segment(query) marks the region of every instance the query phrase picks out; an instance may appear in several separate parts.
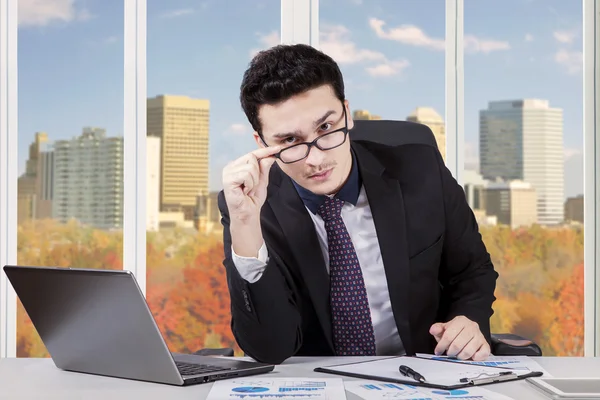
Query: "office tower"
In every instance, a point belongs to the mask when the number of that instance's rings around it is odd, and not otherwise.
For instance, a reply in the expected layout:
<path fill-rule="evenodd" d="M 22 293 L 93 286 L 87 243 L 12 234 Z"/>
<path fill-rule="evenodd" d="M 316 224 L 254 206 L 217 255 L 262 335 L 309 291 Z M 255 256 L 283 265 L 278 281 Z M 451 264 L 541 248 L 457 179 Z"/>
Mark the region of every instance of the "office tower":
<path fill-rule="evenodd" d="M 381 120 L 381 117 L 377 115 L 371 115 L 369 111 L 365 110 L 355 110 L 353 113 L 353 119 L 356 120 Z"/>
<path fill-rule="evenodd" d="M 209 100 L 195 99 L 184 96 L 161 95 L 147 100 L 147 135 L 161 138 L 160 205 L 160 211 L 183 211 L 186 220 L 193 220 L 197 195 L 208 192 L 209 166 Z"/>
<path fill-rule="evenodd" d="M 582 194 L 577 196 L 568 198 L 565 203 L 565 221 L 573 222 L 577 222 L 584 223 L 584 198 Z"/>
<path fill-rule="evenodd" d="M 515 180 L 508 182 L 500 180 L 488 183 L 485 193 L 486 215 L 495 215 L 499 224 L 509 225 L 512 228 L 517 228 L 523 226 L 529 226 L 537 222 L 537 199 L 536 192 L 530 183 Z"/>
<path fill-rule="evenodd" d="M 489 181 L 484 180 L 480 174 L 472 170 L 465 170 L 463 177 L 463 185 L 467 201 L 472 210 L 485 210 L 485 200 L 484 191 Z"/>
<path fill-rule="evenodd" d="M 40 158 L 40 154 L 48 140 L 48 135 L 44 132 L 36 132 L 34 141 L 30 144 L 28 158 L 26 161 L 26 168 L 24 173 L 17 179 L 17 221 L 20 224 L 27 220 L 33 219 L 37 218 L 38 198 L 37 194 L 39 185 L 38 181 L 39 179 L 38 174 Z"/>
<path fill-rule="evenodd" d="M 63 223 L 73 218 L 84 224 L 90 225 L 102 229 L 122 229 L 123 197 L 123 137 L 106 137 L 105 129 L 85 127 L 80 136 L 69 140 L 59 140 L 54 143 L 54 197 L 52 203 L 52 211 L 53 217 Z"/>
<path fill-rule="evenodd" d="M 36 219 L 41 219 L 52 218 L 52 210 L 54 171 L 54 152 L 51 148 L 50 143 L 45 143 L 40 149 L 37 175 L 36 198 L 37 207 L 36 208 Z"/>
<path fill-rule="evenodd" d="M 489 103 L 488 109 L 480 111 L 480 169 L 484 179 L 521 180 L 531 183 L 537 194 L 537 207 L 538 223 L 545 225 L 553 225 L 562 223 L 564 215 L 563 126 L 562 109 L 550 107 L 548 101 L 535 99 L 524 99 L 512 101 L 495 101 Z"/>
<path fill-rule="evenodd" d="M 147 195 L 146 197 L 147 231 L 158 231 L 160 223 L 159 217 L 160 205 L 159 201 L 160 199 L 160 138 L 147 136 L 147 141 L 146 150 L 147 154 L 146 171 L 147 176 L 146 181 L 146 185 Z"/>
<path fill-rule="evenodd" d="M 445 162 L 446 150 L 445 123 L 442 117 L 431 107 L 418 107 L 407 117 L 407 121 L 423 124 L 429 127 L 433 133 L 439 150 Z"/>

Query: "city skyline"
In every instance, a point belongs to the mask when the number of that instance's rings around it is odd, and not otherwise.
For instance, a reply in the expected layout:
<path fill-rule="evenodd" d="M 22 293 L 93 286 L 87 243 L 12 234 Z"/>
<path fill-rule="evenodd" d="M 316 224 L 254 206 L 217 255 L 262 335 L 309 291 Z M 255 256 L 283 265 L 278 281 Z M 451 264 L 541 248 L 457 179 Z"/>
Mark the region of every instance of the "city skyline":
<path fill-rule="evenodd" d="M 478 113 L 491 101 L 534 97 L 548 99 L 552 105 L 564 109 L 565 197 L 581 194 L 582 164 L 581 59 L 581 4 L 556 1 L 512 0 L 507 3 L 465 1 L 465 142 L 467 167 L 472 167 L 477 158 Z M 19 41 L 19 167 L 23 172 L 29 140 L 36 131 L 45 131 L 55 139 L 68 139 L 77 135 L 83 126 L 101 126 L 112 136 L 122 135 L 123 65 L 123 11 L 120 5 L 96 1 L 74 2 L 64 7 L 49 1 L 58 12 L 46 15 L 21 7 Z M 253 4 L 241 2 L 239 7 L 222 7 L 215 1 L 198 2 L 180 1 L 177 6 L 148 0 L 148 97 L 164 94 L 178 94 L 211 100 L 210 141 L 210 189 L 218 187 L 221 168 L 229 161 L 256 147 L 247 122 L 239 106 L 238 94 L 242 73 L 255 50 L 279 43 L 280 2 L 272 0 Z M 417 106 L 432 107 L 444 117 L 444 1 L 402 2 L 341 0 L 322 0 L 320 11 L 321 49 L 338 61 L 345 78 L 351 109 L 365 109 L 386 119 L 405 119 Z M 217 24 L 223 20 L 231 21 L 238 15 L 246 16 L 237 24 Z M 508 18 L 508 9 L 519 10 Z M 534 21 L 530 17 L 535 14 L 540 18 Z M 46 60 L 41 69 L 39 59 Z"/>

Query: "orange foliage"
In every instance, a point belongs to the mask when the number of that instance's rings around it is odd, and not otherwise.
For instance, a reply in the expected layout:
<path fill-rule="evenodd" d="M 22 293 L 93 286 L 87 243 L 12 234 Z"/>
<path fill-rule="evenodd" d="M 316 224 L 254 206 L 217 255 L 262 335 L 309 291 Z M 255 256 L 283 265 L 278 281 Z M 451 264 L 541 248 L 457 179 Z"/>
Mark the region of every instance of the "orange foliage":
<path fill-rule="evenodd" d="M 503 226 L 481 227 L 481 233 L 499 276 L 494 307 L 495 313 L 491 321 L 493 333 L 512 332 L 534 339 L 542 348 L 545 355 L 581 355 L 583 346 L 583 231 L 576 228 L 545 228 L 538 226 L 514 230 Z M 204 347 L 233 347 L 237 354 L 241 354 L 230 331 L 230 304 L 224 268 L 222 264 L 223 250 L 220 236 L 209 236 L 178 229 L 149 232 L 147 236 L 147 300 L 170 349 L 177 352 L 193 352 Z M 63 224 L 49 220 L 22 224 L 18 229 L 18 264 L 23 265 L 62 266 L 113 269 L 122 269 L 122 232 L 107 232 L 84 227 L 74 222 Z M 19 356 L 39 357 L 47 356 L 47 352 L 19 302 L 17 339 Z"/>

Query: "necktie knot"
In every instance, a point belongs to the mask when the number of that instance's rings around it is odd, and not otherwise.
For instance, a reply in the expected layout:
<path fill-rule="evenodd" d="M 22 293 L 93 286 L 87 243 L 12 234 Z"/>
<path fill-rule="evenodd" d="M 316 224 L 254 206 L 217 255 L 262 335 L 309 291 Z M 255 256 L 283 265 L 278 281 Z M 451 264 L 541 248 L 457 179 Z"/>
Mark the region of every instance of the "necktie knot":
<path fill-rule="evenodd" d="M 322 217 L 324 221 L 332 220 L 340 217 L 342 208 L 344 204 L 343 200 L 333 197 L 327 197 L 324 203 L 319 206 L 318 210 L 318 214 Z"/>

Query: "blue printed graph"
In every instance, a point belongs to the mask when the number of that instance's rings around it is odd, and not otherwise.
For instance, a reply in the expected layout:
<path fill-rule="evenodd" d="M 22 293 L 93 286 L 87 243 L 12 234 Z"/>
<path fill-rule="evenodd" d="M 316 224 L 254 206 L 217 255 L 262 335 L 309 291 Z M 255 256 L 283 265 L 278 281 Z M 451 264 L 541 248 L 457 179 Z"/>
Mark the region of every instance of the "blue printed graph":
<path fill-rule="evenodd" d="M 432 357 L 433 360 L 440 360 L 461 363 L 466 363 L 470 364 L 491 367 L 500 367 L 509 368 L 513 365 L 521 362 L 516 360 L 496 361 L 469 361 L 467 362 L 462 360 L 444 357 Z"/>
<path fill-rule="evenodd" d="M 455 390 L 446 391 L 444 390 L 433 390 L 432 393 L 441 395 L 452 396 L 461 396 L 469 394 L 470 393 L 466 390 L 457 389 Z"/>
<path fill-rule="evenodd" d="M 242 393 L 258 393 L 267 391 L 270 389 L 263 387 L 236 387 L 232 389 L 233 392 Z"/>
<path fill-rule="evenodd" d="M 382 390 L 391 389 L 400 390 L 404 390 L 403 388 L 395 384 L 378 384 L 380 385 L 374 384 L 367 384 L 365 385 L 360 385 L 364 388 L 368 390 Z"/>

